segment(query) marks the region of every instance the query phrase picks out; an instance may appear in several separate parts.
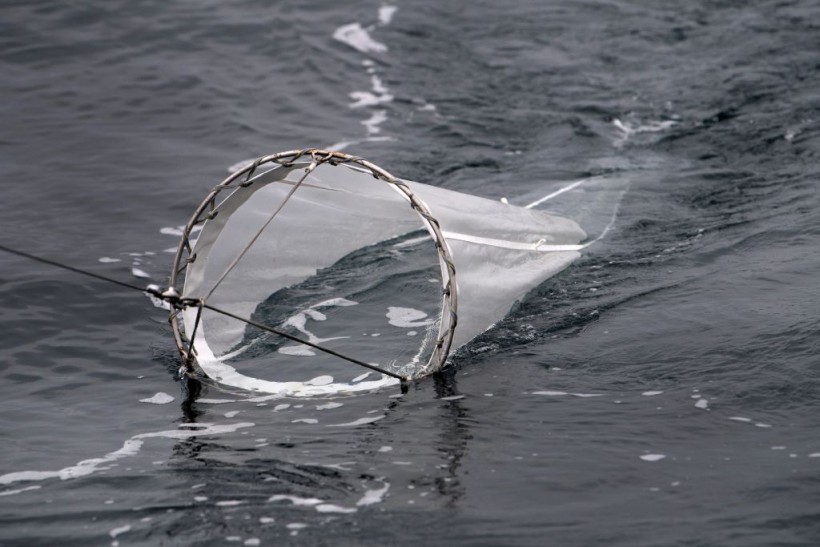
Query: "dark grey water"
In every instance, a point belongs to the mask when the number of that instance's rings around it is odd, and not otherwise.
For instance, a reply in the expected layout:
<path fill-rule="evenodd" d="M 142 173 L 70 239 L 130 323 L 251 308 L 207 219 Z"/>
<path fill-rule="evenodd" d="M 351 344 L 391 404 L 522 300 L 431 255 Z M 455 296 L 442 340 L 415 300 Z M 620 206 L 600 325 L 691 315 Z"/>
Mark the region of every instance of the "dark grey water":
<path fill-rule="evenodd" d="M 392 545 L 817 545 L 820 541 L 819 330 L 820 4 L 809 1 L 647 3 L 619 1 L 357 2 L 245 2 L 4 2 L 0 10 L 2 243 L 124 280 L 165 282 L 176 231 L 206 192 L 238 161 L 275 151 L 340 143 L 399 175 L 451 189 L 524 203 L 543 195 L 543 188 L 597 174 L 631 181 L 612 232 L 569 268 L 540 286 L 502 322 L 459 354 L 456 371 L 417 382 L 404 397 L 392 390 L 334 400 L 260 400 L 213 390 L 187 405 L 173 375 L 179 365 L 163 313 L 142 296 L 9 256 L 0 259 L 0 545 Z"/>

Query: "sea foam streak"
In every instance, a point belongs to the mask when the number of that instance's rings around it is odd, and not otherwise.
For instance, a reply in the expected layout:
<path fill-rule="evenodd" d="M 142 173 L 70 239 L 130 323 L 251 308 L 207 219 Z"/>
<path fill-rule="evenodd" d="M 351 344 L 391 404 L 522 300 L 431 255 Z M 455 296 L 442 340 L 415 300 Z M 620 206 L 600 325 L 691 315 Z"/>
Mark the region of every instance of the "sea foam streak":
<path fill-rule="evenodd" d="M 168 430 L 138 434 L 125 441 L 122 447 L 99 458 L 95 458 L 82 461 L 72 466 L 55 471 L 23 471 L 8 473 L 0 476 L 0 485 L 6 485 L 24 481 L 39 481 L 54 478 L 65 480 L 86 476 L 99 471 L 109 469 L 114 462 L 123 458 L 136 455 L 144 443 L 144 439 L 155 438 L 187 439 L 194 436 L 214 435 L 230 433 L 240 429 L 254 426 L 254 423 L 246 422 L 241 422 L 234 424 L 194 424 L 201 427 L 193 429 Z M 185 426 L 190 424 L 180 424 L 181 428 Z"/>

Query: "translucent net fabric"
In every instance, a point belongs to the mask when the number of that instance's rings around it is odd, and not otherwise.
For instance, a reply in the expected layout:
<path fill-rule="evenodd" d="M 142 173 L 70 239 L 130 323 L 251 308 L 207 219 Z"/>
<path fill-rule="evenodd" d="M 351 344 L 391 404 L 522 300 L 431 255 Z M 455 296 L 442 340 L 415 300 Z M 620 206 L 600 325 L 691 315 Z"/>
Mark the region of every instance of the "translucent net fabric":
<path fill-rule="evenodd" d="M 276 165 L 229 189 L 190 237 L 196 238 L 186 270 L 182 298 L 202 299 L 210 305 L 282 330 L 297 337 L 410 378 L 426 375 L 443 365 L 449 350 L 463 345 L 502 318 L 517 299 L 576 259 L 585 234 L 576 223 L 561 217 L 409 181 L 381 177 L 352 163 L 310 165 L 310 157 L 287 165 Z M 190 306 L 183 311 L 184 332 L 190 337 L 197 362 L 207 375 L 223 384 L 259 391 L 305 395 L 368 389 L 396 382 L 393 378 L 366 371 L 316 349 L 255 328 L 217 312 Z"/>

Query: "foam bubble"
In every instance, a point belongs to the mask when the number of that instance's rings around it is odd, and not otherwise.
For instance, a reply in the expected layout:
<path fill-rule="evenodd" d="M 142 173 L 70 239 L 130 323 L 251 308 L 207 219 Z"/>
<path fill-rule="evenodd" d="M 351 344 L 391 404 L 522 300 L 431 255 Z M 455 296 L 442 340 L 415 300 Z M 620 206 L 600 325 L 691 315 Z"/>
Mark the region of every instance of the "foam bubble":
<path fill-rule="evenodd" d="M 402 307 L 389 307 L 386 316 L 390 325 L 402 328 L 411 328 L 427 326 L 433 323 L 434 319 L 426 319 L 428 314 L 420 310 Z"/>
<path fill-rule="evenodd" d="M 382 419 L 386 417 L 386 415 L 379 415 L 381 416 L 367 417 L 358 419 L 351 422 L 336 424 L 328 424 L 327 427 L 346 427 L 362 425 L 373 423 Z"/>
<path fill-rule="evenodd" d="M 666 455 L 660 454 L 645 454 L 640 456 L 640 460 L 641 459 L 645 461 L 652 462 L 659 461 L 666 458 Z"/>
<path fill-rule="evenodd" d="M 320 504 L 315 507 L 316 511 L 322 513 L 353 513 L 357 512 L 357 508 L 347 508 L 336 505 L 330 504 Z"/>
<path fill-rule="evenodd" d="M 359 382 L 363 380 L 372 374 L 374 373 L 372 372 L 366 372 L 352 379 L 353 384 L 354 383 Z"/>
<path fill-rule="evenodd" d="M 289 501 L 296 506 L 314 506 L 323 503 L 323 500 L 316 498 L 306 498 L 290 495 L 277 494 L 272 496 L 268 500 L 268 502 Z M 303 528 L 305 525 L 301 525 Z"/>
<path fill-rule="evenodd" d="M 180 237 L 184 234 L 184 226 L 182 227 L 164 227 L 160 229 L 160 233 L 164 235 L 168 235 Z"/>
<path fill-rule="evenodd" d="M 398 8 L 395 6 L 388 5 L 384 5 L 379 8 L 378 13 L 378 17 L 380 24 L 384 25 L 388 25 L 392 20 Z"/>
<path fill-rule="evenodd" d="M 34 485 L 26 487 L 20 489 L 10 490 L 0 492 L 0 496 L 14 495 L 28 491 L 40 489 L 42 487 L 39 485 Z M 811 455 L 808 457 L 812 457 Z"/>
<path fill-rule="evenodd" d="M 532 392 L 533 395 L 556 396 L 569 396 L 583 398 L 588 398 L 604 396 L 601 394 L 577 393 L 573 393 L 558 391 L 545 390 L 543 391 L 536 391 Z"/>
<path fill-rule="evenodd" d="M 326 375 L 321 375 L 323 376 L 318 376 L 312 379 L 305 382 L 306 385 L 321 386 L 331 384 L 333 383 L 334 379 L 332 376 Z"/>
<path fill-rule="evenodd" d="M 317 410 L 328 410 L 338 408 L 344 406 L 342 403 L 334 402 L 329 402 L 324 404 L 315 406 Z"/>
<path fill-rule="evenodd" d="M 131 530 L 131 525 L 122 525 L 124 526 L 117 527 L 109 531 L 109 534 L 111 538 L 115 538 L 120 535 Z"/>
<path fill-rule="evenodd" d="M 383 53 L 387 51 L 387 46 L 374 40 L 367 31 L 362 27 L 360 23 L 351 23 L 338 28 L 334 31 L 333 38 L 363 53 Z"/>
<path fill-rule="evenodd" d="M 158 392 L 150 398 L 140 399 L 140 402 L 161 405 L 170 403 L 174 401 L 174 397 L 166 393 L 162 392 Z"/>
<path fill-rule="evenodd" d="M 132 267 L 131 272 L 134 277 L 141 278 L 149 278 L 152 276 L 146 272 L 145 271 L 135 267 Z"/>
<path fill-rule="evenodd" d="M 286 346 L 278 348 L 278 352 L 282 354 L 294 356 L 314 356 L 317 354 L 309 347 L 301 344 L 294 346 Z"/>
<path fill-rule="evenodd" d="M 368 134 L 378 134 L 381 130 L 379 126 L 385 121 L 387 120 L 387 115 L 386 111 L 382 110 L 377 110 L 372 113 L 371 117 L 366 120 L 361 121 L 360 123 L 365 126 Z"/>
<path fill-rule="evenodd" d="M 375 504 L 381 502 L 388 491 L 390 487 L 390 484 L 382 479 L 380 479 L 383 485 L 379 488 L 366 490 L 362 498 L 361 498 L 356 502 L 356 506 L 366 506 Z"/>

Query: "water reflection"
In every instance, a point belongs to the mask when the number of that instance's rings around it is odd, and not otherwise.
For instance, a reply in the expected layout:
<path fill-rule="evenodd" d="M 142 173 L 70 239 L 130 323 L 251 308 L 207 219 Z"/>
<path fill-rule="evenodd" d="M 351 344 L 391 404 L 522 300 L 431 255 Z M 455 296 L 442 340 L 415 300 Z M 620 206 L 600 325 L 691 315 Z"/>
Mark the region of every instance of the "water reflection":
<path fill-rule="evenodd" d="M 183 388 L 182 418 L 188 423 L 212 423 L 222 416 L 241 412 L 241 418 L 257 424 L 244 435 L 218 439 L 194 436 L 177 442 L 173 449 L 173 472 L 196 488 L 196 502 L 189 511 L 200 515 L 218 512 L 220 518 L 203 519 L 201 524 L 244 528 L 247 533 L 259 519 L 297 520 L 312 526 L 330 526 L 339 519 L 350 522 L 363 518 L 391 519 L 409 509 L 435 514 L 438 509 L 457 507 L 465 493 L 460 475 L 471 437 L 468 404 L 459 391 L 454 367 L 414 384 L 407 394 L 385 391 L 335 400 L 340 406 L 324 412 L 313 409 L 327 407 L 327 400 L 285 399 L 256 403 L 238 399 L 224 404 L 208 404 L 209 387 L 189 381 Z M 371 424 L 342 428 L 329 428 L 330 421 L 348 422 L 355 415 L 373 413 L 374 402 L 385 417 Z M 240 507 L 244 524 L 225 522 L 226 507 Z M 319 416 L 316 424 L 298 423 L 305 416 Z M 278 526 L 276 534 L 284 534 L 288 530 Z"/>

